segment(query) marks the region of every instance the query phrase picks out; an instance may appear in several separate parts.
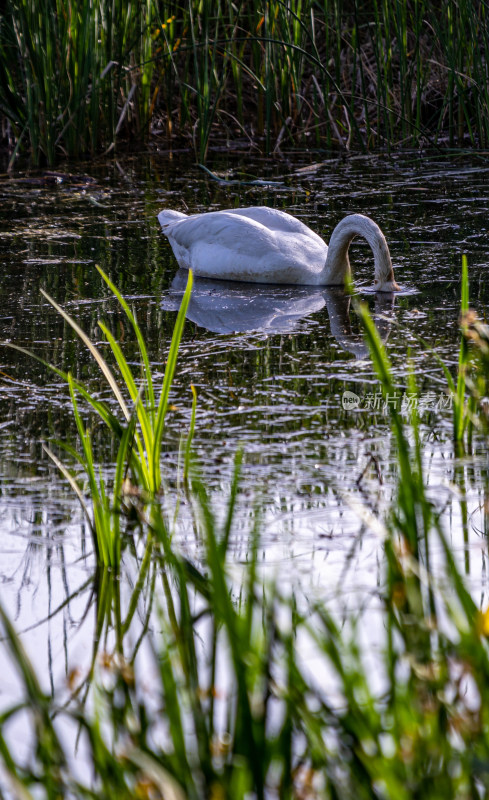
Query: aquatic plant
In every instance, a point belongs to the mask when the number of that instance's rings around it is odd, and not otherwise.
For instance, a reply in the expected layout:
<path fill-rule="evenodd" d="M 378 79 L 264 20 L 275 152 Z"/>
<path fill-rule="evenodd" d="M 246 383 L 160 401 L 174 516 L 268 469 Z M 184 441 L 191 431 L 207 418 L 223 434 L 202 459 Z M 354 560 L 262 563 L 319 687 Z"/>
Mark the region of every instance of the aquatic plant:
<path fill-rule="evenodd" d="M 239 583 L 229 575 L 230 551 L 235 511 L 240 502 L 240 452 L 237 458 L 224 522 L 218 523 L 188 440 L 185 449 L 186 500 L 191 509 L 196 538 L 203 543 L 204 565 L 189 561 L 176 545 L 157 494 L 147 491 L 145 468 L 133 469 L 133 504 L 126 511 L 146 542 L 138 582 L 125 613 L 121 611 L 117 574 L 102 569 L 97 585 L 97 627 L 88 683 L 84 684 L 96 702 L 90 703 L 75 690 L 68 703 L 46 695 L 8 617 L 0 607 L 2 633 L 23 690 L 23 698 L 0 714 L 0 761 L 17 796 L 94 796 L 200 798 L 216 797 L 299 798 L 437 798 L 484 797 L 489 790 L 489 611 L 478 608 L 464 582 L 449 541 L 425 488 L 418 411 L 414 403 L 407 423 L 393 404 L 388 405 L 399 452 L 396 492 L 384 517 L 379 519 L 355 497 L 360 516 L 382 537 L 385 551 L 384 572 L 374 609 L 345 617 L 316 597 L 296 596 L 293 590 L 263 580 L 259 567 L 260 521 L 259 508 Z M 367 309 L 359 309 L 377 376 L 386 395 L 397 392 L 391 364 Z M 32 751 L 23 759 L 9 742 L 9 724 L 22 714 L 31 736 Z M 64 718 L 78 726 L 78 737 L 90 769 L 79 771 L 59 723 Z M 141 586 L 151 571 L 150 601 L 136 645 L 128 634 L 141 594 Z M 135 424 L 138 402 L 128 377 L 122 379 L 135 407 L 129 421 L 119 400 L 123 420 L 115 436 Z M 362 643 L 373 619 L 384 636 L 375 651 Z M 83 461 L 96 473 L 84 427 L 78 422 Z M 481 354 L 488 358 L 487 331 L 475 321 Z M 101 489 L 90 482 L 89 503 L 99 504 Z M 121 444 L 114 473 L 132 450 Z M 111 345 L 122 375 L 127 369 L 121 353 Z M 72 382 L 73 413 L 78 416 L 76 395 L 84 392 Z M 438 553 L 436 572 L 431 565 L 434 550 Z M 417 392 L 414 378 L 410 377 L 410 391 Z M 190 435 L 195 422 L 195 393 Z M 313 669 L 303 653 L 312 654 Z"/>
<path fill-rule="evenodd" d="M 123 130 L 137 131 L 139 138 L 144 138 L 148 129 L 151 85 L 154 63 L 151 57 L 151 38 L 154 27 L 155 4 L 150 0 L 138 4 L 117 0 L 109 6 L 99 0 L 66 4 L 61 0 L 45 0 L 41 9 L 35 0 L 9 0 L 0 18 L 0 107 L 4 120 L 8 120 L 11 127 L 10 138 L 16 141 L 16 149 L 27 139 L 33 163 L 43 161 L 52 165 L 60 154 L 76 157 L 104 149 L 113 149 L 117 137 Z"/>
<path fill-rule="evenodd" d="M 459 451 L 463 448 L 465 439 L 470 449 L 472 440 L 478 397 L 476 385 L 479 381 L 477 374 L 477 367 L 472 366 L 469 348 L 469 341 L 468 330 L 470 317 L 469 312 L 469 281 L 467 257 L 463 254 L 462 259 L 461 288 L 460 328 L 460 342 L 456 375 L 455 380 L 449 369 L 440 357 L 435 354 L 437 360 L 444 372 L 453 402 L 453 439 Z"/>
<path fill-rule="evenodd" d="M 466 434 L 469 446 L 472 440 L 473 424 L 476 407 L 476 394 L 471 390 L 467 399 L 467 386 L 469 381 L 470 359 L 467 333 L 467 317 L 469 310 L 469 283 L 467 257 L 462 255 L 461 311 L 460 323 L 461 327 L 461 337 L 458 362 L 456 385 L 448 369 L 444 366 L 444 370 L 448 384 L 454 400 L 453 409 L 453 434 L 455 442 L 462 443 Z M 474 385 L 470 382 L 470 389 Z"/>
<path fill-rule="evenodd" d="M 19 148 L 28 149 L 34 162 L 53 164 L 59 155 L 78 156 L 113 149 L 124 137 L 145 142 L 148 135 L 190 141 L 200 162 L 204 160 L 212 143 L 245 139 L 269 153 L 291 144 L 332 146 L 357 150 L 412 145 L 487 146 L 489 139 L 488 87 L 489 37 L 486 3 L 463 0 L 398 0 L 394 2 L 358 0 L 266 0 L 242 0 L 236 5 L 227 0 L 189 0 L 185 3 L 117 0 L 109 6 L 99 0 L 66 4 L 60 0 L 45 0 L 41 14 L 35 0 L 5 0 L 5 12 L 0 17 L 0 122 L 13 159 Z"/>
<path fill-rule="evenodd" d="M 165 421 L 180 342 L 192 288 L 192 275 L 190 271 L 168 351 L 163 379 L 158 398 L 145 342 L 136 319 L 125 300 L 107 275 L 97 266 L 100 274 L 117 299 L 135 334 L 140 353 L 139 375 L 134 375 L 115 337 L 102 321 L 97 322 L 112 352 L 122 380 L 121 387 L 98 348 L 71 317 L 45 292 L 41 290 L 45 297 L 85 344 L 109 386 L 123 419 L 121 423 L 108 403 L 101 401 L 69 373 L 65 373 L 26 350 L 9 342 L 9 346 L 34 357 L 68 383 L 75 420 L 82 447 L 82 453 L 62 441 L 54 442 L 71 455 L 82 468 L 87 479 L 92 511 L 88 508 L 78 476 L 60 461 L 49 446 L 44 448 L 68 480 L 80 500 L 91 530 L 97 560 L 101 565 L 117 567 L 120 563 L 121 539 L 120 522 L 124 497 L 124 485 L 128 472 L 141 493 L 149 500 L 156 497 L 162 490 L 161 452 Z M 90 430 L 84 426 L 78 407 L 77 394 L 81 397 L 109 429 L 118 440 L 118 454 L 110 490 L 101 470 L 94 463 Z M 191 431 L 195 420 L 195 392 Z M 189 453 L 187 445 L 185 466 L 187 472 Z M 132 409 L 128 408 L 127 398 L 132 404 Z"/>

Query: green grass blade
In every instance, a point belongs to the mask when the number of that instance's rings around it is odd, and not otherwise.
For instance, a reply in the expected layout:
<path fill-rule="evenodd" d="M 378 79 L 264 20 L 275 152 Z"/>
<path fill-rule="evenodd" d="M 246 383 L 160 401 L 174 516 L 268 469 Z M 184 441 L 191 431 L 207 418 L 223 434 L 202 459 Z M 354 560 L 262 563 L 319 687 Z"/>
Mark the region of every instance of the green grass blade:
<path fill-rule="evenodd" d="M 101 495 L 101 489 L 97 480 L 94 464 L 89 434 L 85 429 L 78 410 L 74 387 L 70 373 L 68 373 L 68 382 L 75 420 L 81 442 L 84 455 L 84 465 L 89 484 L 94 517 L 92 529 L 94 531 L 93 542 L 98 561 L 99 560 L 106 565 L 110 564 L 110 555 L 108 547 L 108 540 L 104 515 L 103 501 Z"/>
<path fill-rule="evenodd" d="M 456 441 L 462 441 L 467 421 L 467 415 L 465 405 L 466 377 L 469 357 L 468 350 L 468 343 L 462 332 L 459 352 L 457 385 L 455 398 L 454 421 L 454 435 Z M 461 311 L 462 320 L 468 311 L 469 305 L 469 292 L 468 269 L 467 257 L 463 254 L 462 259 Z"/>
<path fill-rule="evenodd" d="M 231 533 L 238 494 L 241 469 L 243 458 L 243 452 L 240 448 L 236 454 L 235 459 L 232 483 L 231 484 L 231 492 L 228 504 L 222 539 L 219 544 L 219 548 L 224 559 L 229 547 L 229 538 Z"/>
<path fill-rule="evenodd" d="M 121 499 L 122 486 L 126 472 L 128 460 L 128 454 L 132 448 L 135 432 L 136 420 L 134 413 L 131 419 L 125 430 L 119 445 L 116 464 L 116 472 L 113 487 L 113 497 L 112 508 L 109 509 L 111 536 L 112 564 L 118 568 L 120 564 L 121 554 L 121 533 L 120 529 Z"/>
<path fill-rule="evenodd" d="M 103 270 L 97 264 L 96 267 L 101 276 L 118 300 L 133 328 L 137 339 L 144 368 L 144 376 L 146 381 L 148 394 L 147 401 L 150 415 L 153 414 L 156 407 L 154 391 L 153 387 L 152 374 L 145 342 L 143 336 L 135 318 L 128 305 L 117 288 Z"/>
<path fill-rule="evenodd" d="M 161 482 L 159 461 L 161 450 L 161 442 L 163 433 L 169 394 L 173 380 L 179 347 L 182 335 L 187 311 L 190 300 L 193 282 L 193 277 L 191 269 L 188 278 L 187 285 L 177 317 L 169 350 L 157 414 L 154 433 L 153 463 L 152 467 L 154 479 L 153 491 L 158 491 Z"/>
<path fill-rule="evenodd" d="M 191 449 L 194 436 L 196 419 L 197 393 L 194 385 L 191 384 L 192 398 L 192 406 L 190 427 L 186 443 L 183 478 L 184 483 L 187 484 L 189 475 L 191 455 Z"/>
<path fill-rule="evenodd" d="M 65 466 L 50 449 L 48 446 L 43 443 L 42 447 L 43 449 L 66 479 L 77 496 L 90 528 L 93 537 L 94 533 L 95 533 L 93 527 L 87 504 L 84 496 L 77 482 L 73 476 Z"/>
<path fill-rule="evenodd" d="M 130 413 L 110 369 L 100 354 L 98 350 L 85 333 L 78 325 L 45 291 L 41 289 L 41 293 L 77 334 L 87 347 L 100 368 L 121 408 L 126 420 L 130 420 Z"/>
<path fill-rule="evenodd" d="M 389 405 L 391 421 L 397 443 L 400 478 L 399 497 L 399 506 L 404 518 L 405 534 L 414 555 L 417 556 L 419 535 L 417 509 L 420 476 L 414 475 L 410 455 L 410 449 L 401 415 L 397 408 L 397 404 Z M 396 388 L 392 375 L 390 362 L 374 323 L 365 304 L 360 304 L 358 308 L 374 367 L 381 383 L 383 390 L 387 397 L 396 395 Z"/>
<path fill-rule="evenodd" d="M 99 321 L 99 325 L 110 345 L 128 392 L 135 405 L 135 410 L 139 420 L 148 458 L 149 463 L 151 463 L 151 455 L 153 447 L 153 436 L 151 425 L 150 417 L 141 401 L 141 394 L 143 387 L 139 390 L 136 385 L 131 371 L 123 354 L 121 349 L 112 334 L 104 324 Z M 147 474 L 147 467 L 143 449 L 140 445 L 139 438 L 136 433 L 136 438 L 138 446 L 141 464 Z"/>

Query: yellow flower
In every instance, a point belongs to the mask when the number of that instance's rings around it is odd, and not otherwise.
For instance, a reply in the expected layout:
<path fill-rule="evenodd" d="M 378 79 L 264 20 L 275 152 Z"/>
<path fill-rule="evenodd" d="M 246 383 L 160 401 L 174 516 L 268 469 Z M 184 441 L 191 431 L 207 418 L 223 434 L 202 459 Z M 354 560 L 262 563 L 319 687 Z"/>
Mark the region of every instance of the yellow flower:
<path fill-rule="evenodd" d="M 479 635 L 489 637 L 489 605 L 484 612 L 477 612 L 476 621 L 476 629 Z"/>

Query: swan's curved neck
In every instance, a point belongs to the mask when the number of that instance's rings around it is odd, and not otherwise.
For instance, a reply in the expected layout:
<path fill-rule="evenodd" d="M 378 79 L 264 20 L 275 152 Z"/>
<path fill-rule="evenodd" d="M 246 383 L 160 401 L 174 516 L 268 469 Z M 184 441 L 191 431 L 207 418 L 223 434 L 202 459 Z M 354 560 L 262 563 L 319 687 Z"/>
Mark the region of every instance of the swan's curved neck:
<path fill-rule="evenodd" d="M 375 267 L 374 283 L 376 291 L 393 291 L 398 289 L 394 276 L 389 249 L 385 238 L 381 230 L 376 223 L 368 217 L 360 214 L 355 214 L 346 217 L 337 225 L 332 234 L 327 254 L 326 262 L 322 272 L 322 283 L 332 285 L 344 285 L 346 277 L 350 275 L 350 267 L 348 252 L 351 241 L 357 236 L 361 236 L 366 239 L 374 255 Z"/>

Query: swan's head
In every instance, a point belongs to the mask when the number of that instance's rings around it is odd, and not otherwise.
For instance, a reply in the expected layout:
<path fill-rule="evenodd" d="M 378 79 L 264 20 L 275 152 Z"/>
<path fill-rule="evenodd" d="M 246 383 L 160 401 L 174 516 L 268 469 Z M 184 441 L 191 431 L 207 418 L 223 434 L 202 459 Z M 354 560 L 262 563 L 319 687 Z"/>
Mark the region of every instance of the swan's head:
<path fill-rule="evenodd" d="M 388 280 L 382 282 L 374 278 L 374 287 L 375 291 L 388 292 L 393 292 L 400 291 L 400 287 L 394 279 L 393 269 L 392 272 L 392 278 Z"/>
<path fill-rule="evenodd" d="M 400 290 L 395 280 L 390 253 L 385 237 L 378 225 L 368 217 L 360 214 L 354 214 L 346 217 L 336 226 L 331 237 L 326 262 L 326 270 L 335 278 L 335 282 L 343 283 L 350 272 L 350 267 L 348 255 L 348 250 L 352 240 L 357 236 L 361 236 L 366 239 L 373 253 L 375 264 L 374 285 L 375 291 L 391 292 Z"/>

